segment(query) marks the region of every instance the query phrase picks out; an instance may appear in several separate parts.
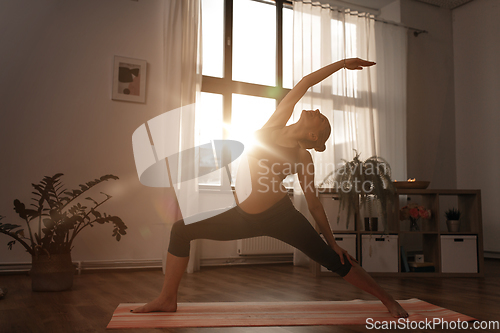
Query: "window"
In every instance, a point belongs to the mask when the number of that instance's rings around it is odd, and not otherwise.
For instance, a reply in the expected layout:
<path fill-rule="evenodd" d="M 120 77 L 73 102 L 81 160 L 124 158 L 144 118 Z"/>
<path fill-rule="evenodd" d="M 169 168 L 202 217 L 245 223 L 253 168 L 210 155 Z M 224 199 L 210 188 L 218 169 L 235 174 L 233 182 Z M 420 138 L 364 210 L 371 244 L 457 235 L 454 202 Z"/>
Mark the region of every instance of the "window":
<path fill-rule="evenodd" d="M 222 139 L 223 118 L 223 102 L 221 94 L 206 93 L 202 92 L 199 101 L 195 126 L 195 134 L 198 140 L 197 145 L 207 143 L 213 140 L 218 140 Z M 199 168 L 201 174 L 207 169 L 212 169 L 213 163 L 213 154 L 204 154 L 200 151 L 200 155 Z M 198 178 L 198 183 L 208 185 L 220 185 L 220 174 L 218 177 L 212 172 Z M 201 156 L 209 156 L 208 160 L 205 161 Z"/>
<path fill-rule="evenodd" d="M 293 11 L 290 3 L 282 0 L 271 1 L 261 0 L 202 0 L 202 39 L 203 73 L 202 90 L 196 123 L 196 132 L 198 136 L 198 144 L 205 143 L 215 139 L 234 139 L 249 145 L 252 140 L 252 133 L 262 127 L 275 109 L 279 101 L 292 87 L 292 45 Z M 201 177 L 198 184 L 209 185 L 221 185 L 220 171 L 219 176 Z M 200 159 L 200 168 L 204 168 L 204 163 Z M 233 180 L 235 170 L 231 170 Z"/>
<path fill-rule="evenodd" d="M 293 86 L 293 12 L 291 3 L 284 0 L 202 0 L 202 39 L 203 73 L 201 107 L 198 119 L 200 144 L 217 138 L 238 140 L 248 146 L 252 141 L 252 133 L 260 128 L 270 116 L 279 102 Z M 354 141 L 357 135 L 349 124 L 354 123 L 355 113 L 340 111 L 347 105 L 354 105 L 358 108 L 364 107 L 356 71 L 349 71 L 340 76 L 333 77 L 326 94 L 319 85 L 312 88 L 310 92 L 317 102 L 320 99 L 331 101 L 339 110 L 333 109 L 329 110 L 319 105 L 310 105 L 330 114 L 336 126 L 330 141 L 334 139 L 339 152 L 346 145 Z M 331 38 L 331 53 L 332 61 L 357 55 L 358 41 L 358 30 L 355 24 L 332 18 L 327 31 L 314 14 L 303 14 L 304 25 L 310 25 L 314 31 L 324 34 L 323 38 Z M 325 47 L 320 39 L 305 35 L 304 40 L 308 42 L 314 51 L 301 56 L 314 58 L 305 62 L 313 65 L 321 63 L 321 48 Z M 205 185 L 221 185 L 221 169 L 217 176 L 212 175 L 201 179 L 199 183 Z M 303 68 L 309 73 L 320 68 Z M 290 185 L 293 176 L 284 181 Z M 235 170 L 230 170 L 233 181 Z M 202 160 L 199 168 L 203 168 Z"/>

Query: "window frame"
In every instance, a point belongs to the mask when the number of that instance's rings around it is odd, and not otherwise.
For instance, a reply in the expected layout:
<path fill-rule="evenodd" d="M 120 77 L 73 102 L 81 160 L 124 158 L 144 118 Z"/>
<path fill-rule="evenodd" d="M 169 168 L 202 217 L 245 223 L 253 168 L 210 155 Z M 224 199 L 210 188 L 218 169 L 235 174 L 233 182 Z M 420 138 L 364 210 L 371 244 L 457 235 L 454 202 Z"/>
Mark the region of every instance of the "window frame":
<path fill-rule="evenodd" d="M 284 0 L 249 0 L 275 6 L 276 20 L 276 85 L 272 86 L 238 81 L 232 79 L 233 55 L 233 5 L 235 0 L 224 0 L 224 58 L 223 73 L 222 77 L 215 77 L 206 75 L 202 75 L 202 79 L 201 92 L 218 94 L 222 95 L 223 103 L 223 115 L 222 119 L 225 124 L 232 124 L 232 95 L 237 94 L 274 99 L 277 106 L 291 89 L 283 88 L 283 12 L 285 8 L 293 9 L 293 5 L 292 1 Z M 332 93 L 331 97 L 335 101 L 335 105 L 355 104 L 363 92 L 357 91 L 358 96 L 349 96 L 337 95 Z M 221 177 L 221 185 L 198 184 L 200 189 L 216 189 L 227 185 L 226 177 Z M 231 161 L 230 155 L 223 154 L 222 159 L 222 165 L 229 165 Z M 230 139 L 229 128 L 223 127 L 222 139 Z M 309 93 L 313 96 L 317 95 L 321 95 L 311 90 Z M 230 180 L 232 175 L 228 171 Z"/>
<path fill-rule="evenodd" d="M 269 1 L 263 0 L 250 0 L 275 6 L 276 20 L 276 85 L 272 86 L 236 81 L 232 79 L 233 55 L 233 0 L 224 0 L 224 62 L 222 78 L 203 75 L 202 79 L 201 92 L 219 94 L 221 94 L 223 99 L 223 122 L 227 124 L 231 124 L 232 112 L 232 93 L 238 94 L 275 99 L 277 105 L 291 89 L 283 88 L 283 11 L 285 6 L 291 9 L 292 5 L 292 1 L 280 0 Z M 230 162 L 230 156 L 222 155 L 222 164 L 227 166 Z M 217 188 L 224 184 L 219 185 L 199 185 L 200 188 L 207 189 Z M 225 127 L 222 134 L 223 139 L 228 139 L 230 134 Z M 225 177 L 222 177 L 222 182 L 226 182 Z"/>

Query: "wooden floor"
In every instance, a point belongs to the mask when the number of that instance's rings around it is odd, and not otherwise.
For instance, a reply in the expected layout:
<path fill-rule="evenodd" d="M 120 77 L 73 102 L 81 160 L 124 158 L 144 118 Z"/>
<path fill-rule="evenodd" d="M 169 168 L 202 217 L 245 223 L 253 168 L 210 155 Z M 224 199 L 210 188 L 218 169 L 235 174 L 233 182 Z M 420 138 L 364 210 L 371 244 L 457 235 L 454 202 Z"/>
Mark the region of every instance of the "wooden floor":
<path fill-rule="evenodd" d="M 30 278 L 26 275 L 0 275 L 0 287 L 7 287 L 9 291 L 5 299 L 0 300 L 0 332 L 49 332 L 53 333 L 86 332 L 104 332 L 114 310 L 119 303 L 134 302 L 146 302 L 154 298 L 161 289 L 163 277 L 161 270 L 142 271 L 109 271 L 89 272 L 76 276 L 73 290 L 53 293 L 34 292 L 30 290 Z M 179 302 L 266 301 L 297 301 L 375 299 L 369 295 L 348 284 L 339 277 L 312 278 L 308 269 L 289 265 L 261 265 L 257 266 L 205 267 L 193 274 L 185 274 L 179 292 Z M 460 312 L 484 321 L 500 321 L 500 260 L 485 260 L 485 278 L 387 278 L 377 277 L 376 281 L 398 299 L 418 298 L 428 302 Z M 301 332 L 358 332 L 373 331 L 361 326 L 314 326 L 308 327 L 217 328 L 205 329 L 168 329 L 112 330 L 116 332 L 240 332 Z"/>

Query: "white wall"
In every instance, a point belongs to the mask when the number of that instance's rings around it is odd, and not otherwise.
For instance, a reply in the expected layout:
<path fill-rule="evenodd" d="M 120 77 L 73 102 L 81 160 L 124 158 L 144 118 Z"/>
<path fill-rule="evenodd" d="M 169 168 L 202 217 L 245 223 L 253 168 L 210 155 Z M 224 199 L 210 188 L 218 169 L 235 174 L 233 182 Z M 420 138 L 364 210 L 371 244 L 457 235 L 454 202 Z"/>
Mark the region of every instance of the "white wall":
<path fill-rule="evenodd" d="M 111 237 L 112 225 L 98 225 L 82 232 L 75 241 L 73 260 L 150 259 L 161 259 L 161 249 L 165 236 L 161 231 L 168 212 L 169 196 L 165 190 L 144 187 L 138 181 L 132 152 L 131 137 L 134 130 L 149 119 L 164 112 L 161 108 L 162 95 L 163 27 L 163 4 L 161 0 L 136 1 L 116 0 L 42 0 L 38 1 L 18 0 L 0 2 L 0 61 L 3 65 L 0 76 L 0 99 L 1 103 L 0 130 L 2 169 L 0 176 L 0 214 L 8 217 L 1 222 L 24 223 L 14 214 L 12 201 L 16 198 L 28 203 L 31 196 L 31 183 L 36 183 L 44 176 L 64 172 L 64 182 L 68 188 L 76 188 L 80 184 L 109 173 L 119 176 L 121 180 L 109 182 L 98 189 L 115 197 L 102 208 L 105 212 L 120 216 L 130 229 L 120 242 Z M 146 104 L 111 101 L 113 59 L 115 55 L 148 60 Z M 0 234 L 0 263 L 13 262 L 29 262 L 30 258 L 19 243 L 15 245 L 15 250 L 9 251 L 6 245 L 10 238 Z"/>
<path fill-rule="evenodd" d="M 398 23 L 402 22 L 401 21 L 401 2 L 400 0 L 396 0 L 381 8 L 379 17 L 382 19 Z"/>
<path fill-rule="evenodd" d="M 500 219 L 496 210 L 500 196 L 500 155 L 499 151 L 500 141 L 500 69 L 498 62 L 500 51 L 499 35 L 500 31 L 500 2 L 496 0 L 475 0 L 453 11 L 453 33 L 455 72 L 456 139 L 457 151 L 457 169 L 458 187 L 463 188 L 478 188 L 482 190 L 482 195 L 484 242 L 485 251 L 493 251 L 500 252 L 500 244 L 497 240 L 500 236 Z"/>
<path fill-rule="evenodd" d="M 455 123 L 454 107 L 453 50 L 451 11 L 446 9 L 411 0 L 401 0 L 401 22 L 408 26 L 429 31 L 416 37 L 409 30 L 408 41 L 407 124 L 407 153 L 408 177 L 430 181 L 430 188 L 456 188 Z"/>

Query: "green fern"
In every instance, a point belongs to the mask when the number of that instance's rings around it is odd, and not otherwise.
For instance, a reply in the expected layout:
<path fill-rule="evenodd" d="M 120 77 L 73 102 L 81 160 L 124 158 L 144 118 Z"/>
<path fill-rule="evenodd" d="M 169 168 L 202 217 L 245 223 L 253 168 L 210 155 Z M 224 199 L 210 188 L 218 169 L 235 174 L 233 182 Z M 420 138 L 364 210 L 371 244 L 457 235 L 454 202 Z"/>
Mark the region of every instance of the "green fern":
<path fill-rule="evenodd" d="M 393 203 L 395 195 L 395 188 L 391 179 L 391 169 L 389 163 L 384 159 L 377 156 L 373 156 L 364 161 L 359 158 L 360 154 L 355 149 L 355 155 L 352 161 L 343 160 L 344 164 L 329 174 L 325 178 L 320 186 L 334 188 L 338 194 L 340 201 L 340 208 L 336 223 L 340 224 L 340 212 L 347 209 L 347 215 L 346 228 L 349 228 L 349 220 L 353 213 L 358 211 L 358 207 L 366 207 L 371 217 L 372 213 L 372 206 L 374 205 L 379 213 L 384 227 L 384 231 L 388 231 L 388 214 L 387 207 L 394 207 Z"/>

